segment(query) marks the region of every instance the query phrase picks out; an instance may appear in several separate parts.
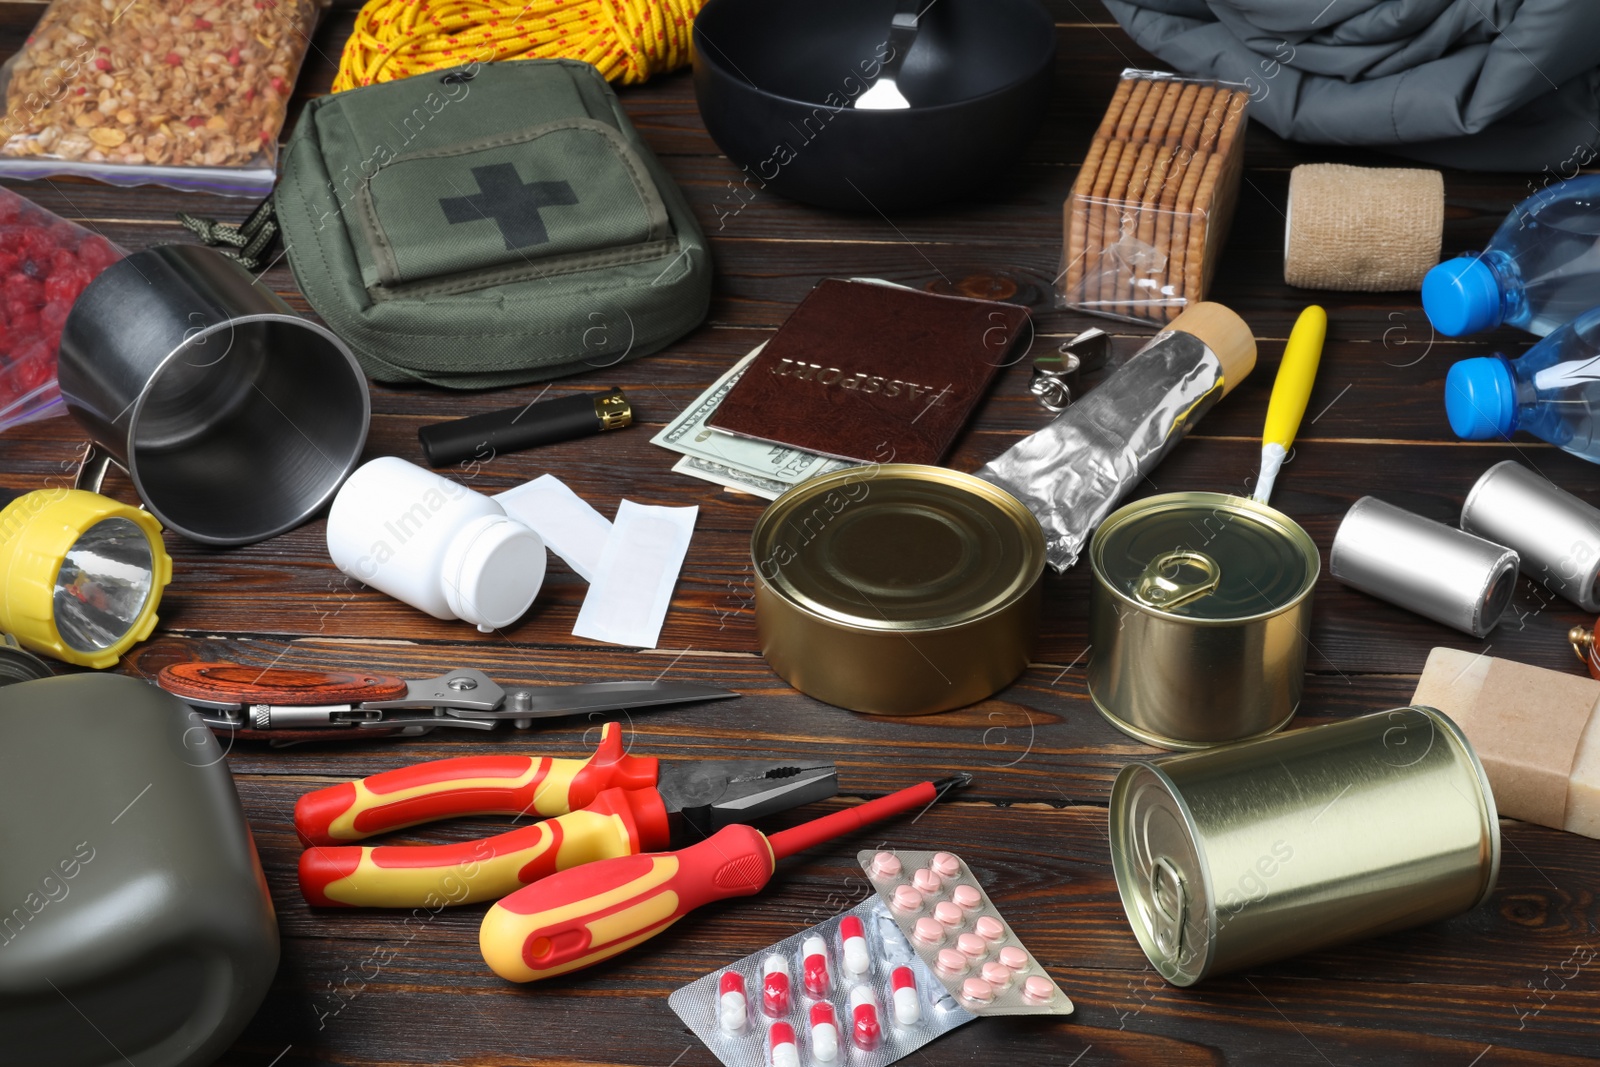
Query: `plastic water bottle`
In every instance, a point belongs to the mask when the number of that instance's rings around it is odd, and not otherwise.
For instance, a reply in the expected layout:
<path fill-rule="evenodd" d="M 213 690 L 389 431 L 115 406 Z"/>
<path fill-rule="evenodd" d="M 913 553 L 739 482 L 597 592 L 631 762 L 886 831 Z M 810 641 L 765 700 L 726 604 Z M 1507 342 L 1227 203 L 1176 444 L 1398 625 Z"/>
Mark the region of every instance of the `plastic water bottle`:
<path fill-rule="evenodd" d="M 1600 463 L 1600 308 L 1596 307 L 1554 331 L 1515 361 L 1499 354 L 1462 360 L 1451 367 L 1445 385 L 1446 410 L 1452 430 L 1467 441 L 1508 438 L 1519 428 L 1589 461 Z"/>
<path fill-rule="evenodd" d="M 1544 337 L 1587 310 L 1600 306 L 1600 175 L 1584 175 L 1549 186 L 1515 207 L 1483 251 L 1441 262 L 1426 275 L 1422 288 L 1423 307 L 1435 329 L 1448 336 L 1462 336 L 1508 324 Z"/>

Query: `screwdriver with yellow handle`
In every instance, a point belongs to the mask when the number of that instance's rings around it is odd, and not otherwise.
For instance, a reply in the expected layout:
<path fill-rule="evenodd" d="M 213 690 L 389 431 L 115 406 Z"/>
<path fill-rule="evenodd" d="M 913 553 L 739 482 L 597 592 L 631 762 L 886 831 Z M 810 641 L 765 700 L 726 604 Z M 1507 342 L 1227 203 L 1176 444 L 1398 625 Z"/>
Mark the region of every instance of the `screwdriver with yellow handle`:
<path fill-rule="evenodd" d="M 1253 498 L 1264 505 L 1268 502 L 1278 474 L 1299 429 L 1316 378 L 1327 329 L 1327 314 L 1321 306 L 1312 305 L 1303 310 L 1290 334 L 1272 391 L 1263 434 L 1261 468 Z"/>
<path fill-rule="evenodd" d="M 599 859 L 659 850 L 697 841 L 730 824 L 747 822 L 835 795 L 838 773 L 832 761 L 733 759 L 664 760 L 626 753 L 619 724 L 607 723 L 595 754 L 586 759 L 556 759 L 526 756 L 480 756 L 430 761 L 307 793 L 295 805 L 295 826 L 307 848 L 299 862 L 299 883 L 307 902 L 319 906 L 408 907 L 462 904 L 499 898 L 553 872 Z M 544 815 L 547 821 L 481 839 L 444 845 L 361 846 L 344 843 L 440 818 L 474 814 Z"/>
<path fill-rule="evenodd" d="M 972 780 L 964 774 L 938 781 L 925 782 L 768 836 L 746 825 L 729 825 L 699 843 L 677 851 L 619 857 L 569 869 L 514 892 L 491 907 L 480 926 L 480 949 L 491 970 L 508 981 L 527 982 L 567 973 L 606 960 L 664 931 L 695 908 L 714 901 L 757 893 L 772 878 L 777 861 L 894 815 L 927 806 Z"/>

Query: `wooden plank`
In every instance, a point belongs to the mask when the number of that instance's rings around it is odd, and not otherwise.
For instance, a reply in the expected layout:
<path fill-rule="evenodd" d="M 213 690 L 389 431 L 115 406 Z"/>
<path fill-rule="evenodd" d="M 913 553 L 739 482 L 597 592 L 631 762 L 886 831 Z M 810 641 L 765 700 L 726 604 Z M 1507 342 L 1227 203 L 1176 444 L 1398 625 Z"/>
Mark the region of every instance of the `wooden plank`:
<path fill-rule="evenodd" d="M 514 751 L 577 757 L 595 747 L 597 723 L 614 718 L 626 726 L 631 751 L 672 759 L 731 758 L 755 745 L 769 758 L 799 759 L 825 750 L 839 767 L 843 792 L 862 796 L 963 770 L 976 776 L 966 796 L 974 801 L 1061 806 L 1104 803 L 1120 763 L 1151 750 L 1118 732 L 1096 712 L 1084 689 L 1083 666 L 1038 662 L 1012 687 L 977 705 L 942 715 L 891 720 L 846 712 L 793 692 L 757 656 L 688 648 L 643 655 L 603 648 L 575 650 L 511 644 L 342 639 L 318 635 L 286 639 L 173 636 L 135 651 L 124 668 L 152 679 L 166 663 L 223 658 L 252 665 L 320 669 L 363 669 L 421 679 L 458 666 L 477 666 L 503 685 L 558 685 L 597 679 L 676 679 L 720 686 L 744 694 L 739 700 L 541 723 L 534 731 L 437 730 L 421 738 L 341 741 L 279 749 L 222 738 L 235 772 L 328 781 L 363 776 L 429 759 Z M 1310 675 L 1298 725 L 1310 725 L 1407 704 L 1415 681 L 1413 674 L 1336 674 L 1324 671 Z M 275 813 L 287 821 L 288 805 Z"/>
<path fill-rule="evenodd" d="M 1600 985 L 1572 946 L 1592 940 L 1593 866 L 1573 867 L 1563 834 L 1506 823 L 1507 855 L 1496 905 L 1408 932 L 1345 946 L 1178 990 L 1152 972 L 1126 928 L 1105 853 L 1103 813 L 1089 807 L 1005 809 L 964 801 L 935 807 L 909 826 L 886 825 L 861 844 L 949 848 L 981 859 L 973 868 L 1025 943 L 1080 1004 L 1072 1020 L 982 1020 L 946 1037 L 923 1053 L 933 1062 L 970 1062 L 1008 1053 L 1030 1064 L 1071 1064 L 1092 1045 L 1096 1063 L 1311 1062 L 1319 1053 L 1335 1063 L 1420 1064 L 1442 1055 L 1468 1062 L 1492 1044 L 1496 1062 L 1573 1063 L 1592 1053 L 1593 1012 L 1600 1008 Z M 258 1063 L 295 1044 L 285 1062 L 458 1063 L 464 1046 L 481 1062 L 524 1064 L 558 1062 L 639 1063 L 638 1038 L 684 1063 L 715 1063 L 665 1007 L 671 989 L 856 902 L 867 891 L 853 863 L 855 843 L 838 843 L 787 864 L 758 901 L 738 901 L 696 914 L 622 961 L 522 989 L 488 975 L 477 959 L 476 930 L 483 905 L 403 915 L 370 910 L 308 910 L 292 882 L 298 845 L 289 834 L 261 834 L 261 850 L 285 935 L 285 971 L 264 1010 L 236 1048 L 239 1063 Z M 240 788 L 253 817 L 277 821 L 293 785 L 244 776 Z M 1029 840 L 995 839 L 994 819 L 1032 827 Z M 1561 973 L 1539 997 L 1528 992 L 1552 973 Z"/>
<path fill-rule="evenodd" d="M 891 218 L 821 211 L 761 192 L 746 206 L 726 185 L 736 173 L 725 160 L 669 159 L 713 244 L 717 283 L 708 326 L 775 329 L 817 281 L 832 276 L 875 276 L 922 288 L 959 292 L 964 283 L 981 291 L 985 277 L 1034 307 L 1037 330 L 1046 340 L 1099 325 L 1129 337 L 1149 336 L 1150 330 L 1054 308 L 1053 284 L 1060 267 L 1059 208 L 1076 170 L 1026 167 L 1013 176 L 1008 203 Z M 1529 342 L 1527 336 L 1508 329 L 1462 342 L 1437 336 L 1419 310 L 1415 294 L 1335 294 L 1259 285 L 1258 279 L 1280 277 L 1287 175 L 1253 168 L 1210 296 L 1237 309 L 1261 338 L 1281 342 L 1307 302 L 1334 303 L 1330 336 L 1367 346 L 1376 373 L 1406 368 L 1437 352 L 1423 370 L 1441 373 L 1440 358 L 1484 352 L 1491 345 L 1516 353 Z M 116 191 L 91 184 L 59 182 L 13 186 L 45 206 L 129 248 L 191 239 L 156 193 L 119 199 Z M 1446 232 L 1446 251 L 1481 246 L 1524 190 L 1521 181 L 1497 179 L 1453 210 Z M 242 201 L 213 197 L 179 202 L 192 213 L 237 220 L 248 210 Z M 310 311 L 282 258 L 263 277 L 299 311 Z M 1275 358 L 1282 344 L 1264 348 L 1263 354 Z"/>
<path fill-rule="evenodd" d="M 253 632 L 377 638 L 391 637 L 397 611 L 414 640 L 585 646 L 569 635 L 586 587 L 557 560 L 531 614 L 502 634 L 471 635 L 462 624 L 433 621 L 347 579 L 330 566 L 319 520 L 268 542 L 220 553 L 168 536 L 176 573 L 164 605 L 164 626 L 192 633 L 238 632 L 244 618 Z M 482 491 L 497 492 L 551 469 L 608 514 L 618 499 L 701 507 L 697 532 L 662 638 L 662 648 L 754 651 L 748 536 L 764 503 L 752 497 L 715 490 L 669 472 L 673 456 L 650 445 L 642 429 L 506 457 L 485 465 L 468 483 Z M 1306 528 L 1325 554 L 1344 511 L 1362 495 L 1371 494 L 1439 521 L 1452 523 L 1472 482 L 1493 463 L 1513 457 L 1600 504 L 1600 491 L 1587 487 L 1588 466 L 1548 446 L 1415 443 L 1402 445 L 1313 438 L 1303 443 L 1281 478 L 1275 501 Z M 1482 643 L 1346 588 L 1324 574 L 1317 591 L 1309 669 L 1337 673 L 1418 672 L 1429 648 L 1437 644 L 1481 648 L 1558 669 L 1576 668 L 1563 636 L 1570 625 L 1590 621 L 1582 612 L 1524 579 L 1504 623 Z M 1197 437 L 1176 449 L 1139 493 L 1188 490 L 1245 491 L 1253 480 L 1259 448 L 1254 439 Z M 1047 578 L 1045 623 L 1037 658 L 1064 666 L 1081 655 L 1086 644 L 1088 573 L 1081 565 L 1064 576 Z M 35 427 L 7 436 L 8 482 L 18 490 L 55 478 L 74 455 L 67 441 L 38 441 Z M 379 417 L 368 452 L 418 458 L 413 435 L 420 418 Z M 966 434 L 951 464 L 967 470 L 1003 450 L 1018 434 L 977 429 Z M 1265 401 L 1265 383 L 1253 405 L 1259 413 Z M 1430 472 L 1423 484 L 1415 476 L 1419 468 Z"/>

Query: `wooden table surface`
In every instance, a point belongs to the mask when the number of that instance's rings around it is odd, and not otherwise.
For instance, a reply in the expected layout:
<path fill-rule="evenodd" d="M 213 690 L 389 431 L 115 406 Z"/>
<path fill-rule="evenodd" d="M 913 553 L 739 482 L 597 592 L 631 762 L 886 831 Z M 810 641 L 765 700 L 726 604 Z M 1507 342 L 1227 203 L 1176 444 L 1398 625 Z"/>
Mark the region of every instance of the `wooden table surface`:
<path fill-rule="evenodd" d="M 621 92 L 630 116 L 684 190 L 712 241 L 717 280 L 708 321 L 660 355 L 558 383 L 552 394 L 621 384 L 636 404 L 638 425 L 627 431 L 492 460 L 471 483 L 493 493 L 549 471 L 609 515 L 619 500 L 700 507 L 695 537 L 657 650 L 608 648 L 569 636 L 586 585 L 557 560 L 527 617 L 493 635 L 427 617 L 339 575 L 326 557 L 322 520 L 261 544 L 221 552 L 167 536 L 175 567 L 157 633 L 116 669 L 148 678 L 167 663 L 202 657 L 311 668 L 358 667 L 417 677 L 466 664 L 518 685 L 657 676 L 705 681 L 740 691 L 742 700 L 643 714 L 628 723 L 634 751 L 667 757 L 828 756 L 837 760 L 845 796 L 827 807 L 959 770 L 976 778 L 960 801 L 791 861 L 761 897 L 712 908 L 605 966 L 524 989 L 488 973 L 476 948 L 482 905 L 447 910 L 404 925 L 396 913 L 308 910 L 296 887 L 292 804 L 305 790 L 426 759 L 480 753 L 582 754 L 595 738 L 582 727 L 267 751 L 236 744 L 228 757 L 268 875 L 282 933 L 282 966 L 261 1011 L 220 1062 L 233 1067 L 300 1065 L 714 1064 L 666 1004 L 674 988 L 861 900 L 853 854 L 878 840 L 965 856 L 1027 943 L 1078 1003 L 1072 1018 L 979 1021 L 926 1046 L 912 1062 L 1054 1064 L 1563 1064 L 1600 1056 L 1600 966 L 1589 962 L 1600 948 L 1600 842 L 1506 820 L 1500 882 L 1486 905 L 1447 921 L 1176 990 L 1155 975 L 1127 927 L 1108 860 L 1105 804 L 1115 772 L 1130 759 L 1155 754 L 1106 725 L 1084 695 L 1087 569 L 1048 579 L 1038 659 L 1013 686 L 978 706 L 917 720 L 872 718 L 831 708 L 788 689 L 755 652 L 747 537 L 765 502 L 670 473 L 675 458 L 648 439 L 740 355 L 768 337 L 821 277 L 873 275 L 923 287 L 987 276 L 1012 280 L 1033 301 L 1041 348 L 1090 325 L 1110 328 L 1124 356 L 1150 332 L 1050 308 L 1046 292 L 1058 268 L 1061 204 L 1121 67 L 1154 65 L 1092 0 L 1049 0 L 1058 22 L 1057 86 L 1047 120 L 1023 161 L 984 201 L 891 218 L 820 211 L 760 191 L 745 204 L 729 184 L 739 173 L 705 134 L 686 72 Z M 1286 334 L 1303 304 L 1322 302 L 1332 320 L 1319 381 L 1273 502 L 1304 525 L 1325 554 L 1345 509 L 1367 493 L 1448 523 L 1475 478 L 1495 461 L 1517 456 L 1596 504 L 1595 468 L 1535 441 L 1473 445 L 1452 440 L 1442 411 L 1441 382 L 1452 360 L 1496 348 L 1520 353 L 1529 338 L 1511 331 L 1463 343 L 1434 338 L 1415 294 L 1296 293 L 1283 285 L 1280 268 L 1288 168 L 1309 161 L 1387 162 L 1377 154 L 1289 145 L 1253 124 L 1239 207 L 1212 295 L 1244 315 L 1260 340 L 1260 366 L 1161 466 L 1143 491 L 1246 489 L 1254 475 L 1266 402 Z M 1522 581 L 1512 615 L 1481 643 L 1342 587 L 1324 575 L 1317 589 L 1302 726 L 1406 703 L 1429 649 L 1442 644 L 1576 672 L 1564 634 L 1583 614 Z M 241 218 L 248 205 L 238 200 L 56 180 L 13 187 L 130 248 L 186 239 L 174 211 Z M 541 386 L 477 394 L 375 387 L 368 454 L 420 460 L 419 425 L 532 400 Z M 1004 371 L 947 462 L 970 471 L 1048 420 L 1027 394 L 1027 364 Z M 1447 173 L 1446 253 L 1480 247 L 1529 185 L 1529 176 Z M 0 437 L 0 482 L 15 490 L 62 483 L 83 435 L 62 417 Z M 354 13 L 336 9 L 321 26 L 299 90 L 326 92 Z M 0 2 L 4 53 L 18 47 L 43 4 Z M 461 840 L 503 825 L 485 818 L 414 833 L 413 841 Z M 291 271 L 279 262 L 264 280 L 304 311 Z"/>

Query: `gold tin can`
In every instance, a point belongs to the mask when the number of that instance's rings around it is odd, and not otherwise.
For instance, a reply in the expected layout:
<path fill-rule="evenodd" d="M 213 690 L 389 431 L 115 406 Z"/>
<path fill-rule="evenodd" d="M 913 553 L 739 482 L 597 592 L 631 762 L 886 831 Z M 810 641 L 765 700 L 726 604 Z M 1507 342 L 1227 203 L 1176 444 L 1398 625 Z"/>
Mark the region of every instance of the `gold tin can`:
<path fill-rule="evenodd" d="M 1097 708 L 1118 728 L 1148 744 L 1171 749 L 1199 749 L 1270 734 L 1289 723 L 1301 697 L 1313 591 L 1321 566 L 1316 545 L 1301 527 L 1282 513 L 1249 499 L 1214 493 L 1186 492 L 1153 496 L 1118 509 L 1101 524 L 1091 542 L 1090 640 L 1093 652 L 1087 674 L 1088 691 Z"/>
<path fill-rule="evenodd" d="M 944 711 L 984 699 L 1013 681 L 1028 665 L 1037 637 L 1046 543 L 1037 521 L 1017 499 L 985 480 L 943 468 L 908 464 L 886 464 L 852 468 L 809 480 L 783 494 L 758 520 L 752 538 L 757 633 L 761 651 L 775 671 L 797 690 L 842 708 L 879 715 L 913 715 Z"/>
<path fill-rule="evenodd" d="M 1448 717 L 1431 708 L 1412 707 L 1380 712 L 1214 750 L 1136 762 L 1123 767 L 1113 786 L 1109 811 L 1112 862 L 1122 903 L 1137 939 L 1153 966 L 1171 983 L 1185 987 L 1210 976 L 1439 920 L 1469 910 L 1487 899 L 1496 882 L 1501 854 L 1497 810 L 1485 773 L 1464 735 Z"/>

